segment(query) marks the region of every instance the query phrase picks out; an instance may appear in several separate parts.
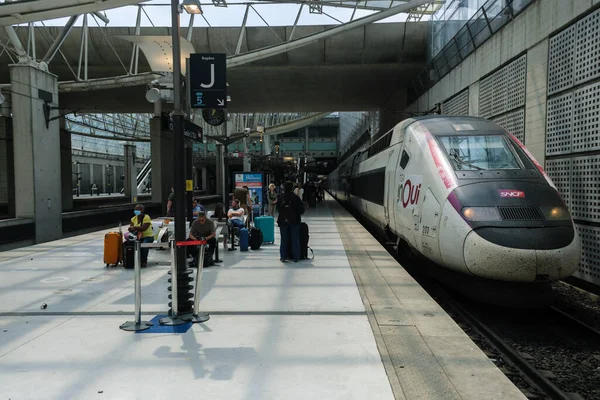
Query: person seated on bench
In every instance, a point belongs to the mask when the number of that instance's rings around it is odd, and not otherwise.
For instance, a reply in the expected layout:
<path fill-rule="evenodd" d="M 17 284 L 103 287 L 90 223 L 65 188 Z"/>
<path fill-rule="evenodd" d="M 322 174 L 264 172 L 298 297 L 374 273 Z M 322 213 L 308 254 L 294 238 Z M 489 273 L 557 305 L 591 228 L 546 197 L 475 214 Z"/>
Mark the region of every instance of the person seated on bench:
<path fill-rule="evenodd" d="M 213 216 L 213 219 L 217 219 L 218 222 L 222 222 L 222 220 L 226 218 L 226 215 L 223 209 L 223 205 L 220 203 L 219 202 L 216 206 Z"/>
<path fill-rule="evenodd" d="M 193 241 L 198 240 L 206 240 L 207 244 L 204 255 L 204 267 L 208 267 L 215 264 L 212 257 L 216 244 L 217 246 L 215 227 L 213 222 L 207 218 L 204 211 L 200 211 L 197 218 L 193 223 L 190 229 L 189 240 Z M 198 265 L 198 248 L 195 246 L 188 246 L 188 247 L 192 253 L 193 260 L 190 266 L 197 267 Z M 188 256 L 190 255 L 188 251 Z"/>
<path fill-rule="evenodd" d="M 154 243 L 154 235 L 152 227 L 152 221 L 149 215 L 144 213 L 144 206 L 140 204 L 137 204 L 134 211 L 135 216 L 131 220 L 128 231 L 136 235 L 139 240 L 143 243 Z M 141 248 L 141 268 L 146 268 L 147 264 L 149 248 Z"/>
<path fill-rule="evenodd" d="M 231 208 L 228 211 L 227 216 L 232 227 L 240 229 L 240 228 L 244 227 L 244 209 L 240 205 L 239 201 L 237 199 L 233 199 Z"/>
<path fill-rule="evenodd" d="M 199 204 L 197 200 L 195 198 L 193 201 L 193 205 L 192 209 L 193 213 L 193 218 L 194 220 L 198 218 L 199 212 L 204 212 L 205 210 L 203 206 Z"/>

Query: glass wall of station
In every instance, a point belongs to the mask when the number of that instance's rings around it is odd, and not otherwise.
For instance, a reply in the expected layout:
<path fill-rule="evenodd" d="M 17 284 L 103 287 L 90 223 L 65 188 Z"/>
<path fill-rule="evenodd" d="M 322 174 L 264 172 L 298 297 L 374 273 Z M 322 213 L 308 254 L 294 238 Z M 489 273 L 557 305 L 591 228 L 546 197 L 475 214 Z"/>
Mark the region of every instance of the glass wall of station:
<path fill-rule="evenodd" d="M 367 133 L 372 137 L 379 133 L 379 120 L 380 116 L 378 111 L 372 111 L 370 112 L 364 111 L 358 112 L 339 112 L 340 123 L 339 144 L 339 156 L 342 157 L 348 152 L 352 150 L 354 145 L 358 142 L 360 137 L 366 133 Z"/>
<path fill-rule="evenodd" d="M 428 61 L 432 60 L 468 21 L 477 11 L 484 4 L 486 0 L 447 0 L 443 6 L 437 11 L 432 16 L 430 27 L 430 45 L 428 53 Z"/>
<path fill-rule="evenodd" d="M 413 79 L 412 86 L 417 97 L 421 96 L 491 37 L 535 1 L 533 0 L 448 0 L 445 5 L 433 15 L 431 21 L 428 60 L 426 67 Z"/>

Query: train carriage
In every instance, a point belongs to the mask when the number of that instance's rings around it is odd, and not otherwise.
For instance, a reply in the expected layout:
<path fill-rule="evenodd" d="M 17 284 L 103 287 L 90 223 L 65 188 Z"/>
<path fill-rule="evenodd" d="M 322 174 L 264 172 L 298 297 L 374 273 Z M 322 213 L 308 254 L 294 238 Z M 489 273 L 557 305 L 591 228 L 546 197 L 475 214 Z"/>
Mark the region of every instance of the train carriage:
<path fill-rule="evenodd" d="M 513 282 L 553 281 L 570 276 L 577 268 L 581 251 L 579 238 L 571 217 L 555 186 L 538 163 L 521 142 L 501 127 L 483 118 L 442 116 L 435 115 L 404 120 L 367 148 L 358 151 L 343 162 L 328 178 L 328 187 L 333 196 L 349 205 L 375 224 L 400 246 L 404 244 L 442 267 L 484 279 Z"/>

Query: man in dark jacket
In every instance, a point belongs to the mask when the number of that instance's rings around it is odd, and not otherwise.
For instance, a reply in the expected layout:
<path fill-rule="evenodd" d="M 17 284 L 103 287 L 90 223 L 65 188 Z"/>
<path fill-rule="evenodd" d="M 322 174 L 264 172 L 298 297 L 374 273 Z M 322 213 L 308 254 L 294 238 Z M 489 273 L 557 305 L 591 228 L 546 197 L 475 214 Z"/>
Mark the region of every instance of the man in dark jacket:
<path fill-rule="evenodd" d="M 300 258 L 300 240 L 299 236 L 300 232 L 301 216 L 305 211 L 303 203 L 299 197 L 293 193 L 293 182 L 287 181 L 284 185 L 284 193 L 279 201 L 279 215 L 277 220 L 280 230 L 281 239 L 280 248 L 280 261 L 285 262 L 289 255 L 288 250 L 289 243 L 291 242 L 292 256 L 296 263 Z"/>

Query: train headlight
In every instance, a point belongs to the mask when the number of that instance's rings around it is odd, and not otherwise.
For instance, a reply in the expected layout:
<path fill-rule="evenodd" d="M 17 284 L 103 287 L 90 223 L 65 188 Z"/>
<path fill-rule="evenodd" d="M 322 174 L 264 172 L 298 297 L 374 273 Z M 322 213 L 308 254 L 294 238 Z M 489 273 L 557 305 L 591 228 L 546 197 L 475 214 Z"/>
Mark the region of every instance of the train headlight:
<path fill-rule="evenodd" d="M 541 209 L 543 213 L 546 220 L 570 220 L 570 214 L 565 206 L 542 206 Z"/>
<path fill-rule="evenodd" d="M 500 221 L 501 219 L 500 215 L 495 207 L 466 207 L 462 209 L 462 213 L 465 218 L 472 221 Z"/>

